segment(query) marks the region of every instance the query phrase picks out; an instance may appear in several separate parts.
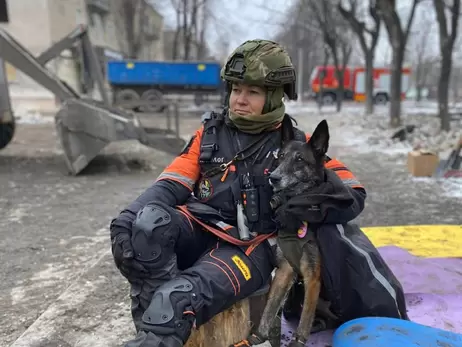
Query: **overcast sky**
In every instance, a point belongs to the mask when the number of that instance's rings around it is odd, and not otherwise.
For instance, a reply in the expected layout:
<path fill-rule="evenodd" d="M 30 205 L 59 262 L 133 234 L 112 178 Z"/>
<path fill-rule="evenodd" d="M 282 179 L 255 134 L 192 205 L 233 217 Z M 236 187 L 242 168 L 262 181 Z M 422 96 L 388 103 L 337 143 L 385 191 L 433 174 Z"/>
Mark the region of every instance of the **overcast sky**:
<path fill-rule="evenodd" d="M 246 40 L 255 38 L 270 39 L 280 30 L 284 12 L 288 9 L 293 0 L 288 0 L 284 1 L 280 0 L 230 0 L 226 1 L 217 1 L 213 11 L 215 18 L 211 22 L 210 28 L 208 33 L 209 43 L 212 49 L 218 45 L 214 44 L 222 37 L 228 37 L 231 49 Z M 175 26 L 176 22 L 175 13 L 172 7 L 168 5 L 158 9 L 163 14 L 166 26 Z M 270 10 L 270 8 L 275 8 L 278 10 Z M 285 5 L 281 6 L 282 2 Z"/>
<path fill-rule="evenodd" d="M 248 39 L 258 38 L 269 39 L 273 38 L 281 28 L 283 22 L 284 14 L 295 0 L 225 0 L 216 0 L 213 11 L 216 18 L 213 19 L 208 34 L 209 46 L 215 54 L 224 48 L 220 44 L 220 37 L 225 37 L 230 40 L 228 50 L 225 55 L 231 50 L 244 41 Z M 379 42 L 376 53 L 376 64 L 382 64 L 390 61 L 391 56 L 391 52 L 386 31 L 383 25 Z M 175 14 L 170 0 L 163 0 L 165 5 L 158 9 L 164 17 L 166 26 L 174 27 L 176 23 Z M 411 2 L 410 0 L 401 0 L 399 11 L 402 19 L 407 20 Z M 423 17 L 421 11 L 429 11 L 421 5 L 416 14 L 416 26 L 418 26 L 418 21 Z M 437 29 L 433 31 L 437 35 Z M 156 2 L 160 0 L 152 0 Z"/>

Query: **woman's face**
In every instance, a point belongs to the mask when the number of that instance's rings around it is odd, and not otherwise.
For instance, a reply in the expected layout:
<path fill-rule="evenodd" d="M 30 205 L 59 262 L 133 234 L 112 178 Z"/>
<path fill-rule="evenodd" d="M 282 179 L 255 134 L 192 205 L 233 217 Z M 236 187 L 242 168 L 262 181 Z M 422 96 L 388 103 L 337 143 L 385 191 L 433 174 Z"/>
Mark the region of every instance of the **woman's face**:
<path fill-rule="evenodd" d="M 266 99 L 266 92 L 263 88 L 256 86 L 251 86 L 243 84 L 238 84 L 236 83 L 232 85 L 232 89 L 230 94 L 229 105 L 231 111 L 241 116 L 247 116 L 252 115 L 257 116 L 262 114 Z"/>

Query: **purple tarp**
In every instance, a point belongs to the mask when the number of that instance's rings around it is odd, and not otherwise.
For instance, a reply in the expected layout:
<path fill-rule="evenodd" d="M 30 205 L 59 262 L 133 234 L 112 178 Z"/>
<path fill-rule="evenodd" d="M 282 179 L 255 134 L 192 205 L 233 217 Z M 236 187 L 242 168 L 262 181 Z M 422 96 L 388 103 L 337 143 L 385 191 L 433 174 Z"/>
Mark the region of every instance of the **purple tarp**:
<path fill-rule="evenodd" d="M 423 258 L 414 256 L 407 251 L 393 246 L 379 247 L 380 253 L 402 284 L 404 289 L 410 319 L 414 322 L 462 334 L 462 258 Z M 332 331 L 325 331 L 311 336 L 306 346 L 319 347 L 332 346 Z M 289 322 L 282 318 L 282 337 L 281 346 L 286 347 L 296 326 L 296 322 Z"/>

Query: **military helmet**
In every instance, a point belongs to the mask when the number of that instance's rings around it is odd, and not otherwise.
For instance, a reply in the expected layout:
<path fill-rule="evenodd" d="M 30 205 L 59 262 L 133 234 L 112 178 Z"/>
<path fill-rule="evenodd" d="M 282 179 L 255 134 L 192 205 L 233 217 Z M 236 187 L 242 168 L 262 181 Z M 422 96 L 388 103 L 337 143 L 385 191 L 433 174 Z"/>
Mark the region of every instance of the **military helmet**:
<path fill-rule="evenodd" d="M 296 74 L 290 56 L 282 46 L 275 42 L 267 40 L 248 40 L 236 48 L 229 57 L 226 63 L 221 70 L 221 78 L 229 83 L 238 82 L 270 88 L 274 88 L 283 87 L 286 95 L 292 100 L 296 100 L 297 96 L 295 89 Z"/>

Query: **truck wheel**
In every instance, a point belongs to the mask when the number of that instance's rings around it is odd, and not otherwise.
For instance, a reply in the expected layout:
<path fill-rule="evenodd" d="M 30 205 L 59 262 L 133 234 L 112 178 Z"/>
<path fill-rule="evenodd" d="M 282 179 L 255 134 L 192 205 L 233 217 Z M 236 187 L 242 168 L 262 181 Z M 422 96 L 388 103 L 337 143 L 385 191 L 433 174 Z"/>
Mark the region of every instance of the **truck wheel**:
<path fill-rule="evenodd" d="M 4 123 L 0 123 L 0 149 L 4 148 L 10 143 L 14 136 L 15 130 L 15 122 L 13 121 L 14 122 Z"/>
<path fill-rule="evenodd" d="M 321 100 L 322 104 L 322 105 L 326 106 L 330 106 L 334 104 L 336 100 L 336 98 L 334 94 L 330 93 L 327 93 L 323 95 Z"/>
<path fill-rule="evenodd" d="M 162 111 L 164 107 L 163 98 L 163 93 L 158 90 L 153 89 L 149 89 L 142 93 L 141 98 L 142 101 L 148 101 L 152 104 L 149 105 L 141 106 L 140 109 L 143 112 L 160 112 Z"/>
<path fill-rule="evenodd" d="M 380 93 L 381 94 L 377 94 L 374 98 L 374 103 L 378 105 L 386 105 L 388 101 L 388 96 L 386 94 Z"/>
<path fill-rule="evenodd" d="M 139 94 L 134 90 L 132 89 L 121 89 L 115 93 L 115 104 L 120 107 L 130 109 L 134 109 L 138 107 L 134 106 L 128 106 L 127 104 L 131 103 L 139 100 L 140 98 Z M 127 107 L 123 106 L 127 105 Z"/>

